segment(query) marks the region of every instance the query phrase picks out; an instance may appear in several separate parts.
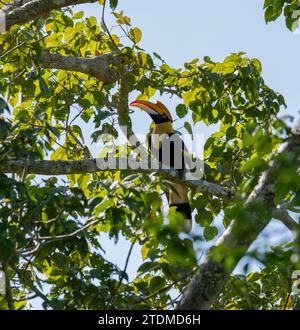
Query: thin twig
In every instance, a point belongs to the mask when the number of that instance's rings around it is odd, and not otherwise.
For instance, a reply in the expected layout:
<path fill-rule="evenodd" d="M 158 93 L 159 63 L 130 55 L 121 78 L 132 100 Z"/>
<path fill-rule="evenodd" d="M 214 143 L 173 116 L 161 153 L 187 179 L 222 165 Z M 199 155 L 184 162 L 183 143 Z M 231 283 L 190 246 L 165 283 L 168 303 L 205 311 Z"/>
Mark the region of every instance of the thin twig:
<path fill-rule="evenodd" d="M 283 310 L 286 310 L 288 305 L 289 300 L 291 295 L 291 292 L 289 292 L 287 296 L 287 297 Z"/>
<path fill-rule="evenodd" d="M 78 229 L 69 234 L 54 236 L 42 236 L 35 238 L 38 242 L 34 247 L 26 250 L 21 250 L 17 251 L 19 255 L 24 256 L 30 255 L 36 252 L 42 247 L 53 242 L 58 241 L 66 240 L 71 238 L 75 236 L 101 221 L 103 219 L 97 218 L 96 219 L 90 222 L 81 228 Z"/>
<path fill-rule="evenodd" d="M 129 262 L 132 252 L 134 246 L 138 238 L 136 237 L 135 237 L 129 249 L 126 260 L 125 265 L 120 277 L 119 282 L 115 290 L 114 294 L 111 298 L 107 304 L 108 307 L 114 300 L 119 290 L 120 286 L 121 286 L 126 273 Z"/>
<path fill-rule="evenodd" d="M 105 0 L 103 4 L 102 12 L 102 16 L 101 19 L 104 27 L 114 47 L 119 54 L 120 52 L 120 50 L 116 44 L 106 24 L 105 19 L 105 12 L 106 4 L 106 0 Z"/>
<path fill-rule="evenodd" d="M 179 279 L 172 282 L 172 283 L 165 287 L 147 296 L 142 298 L 140 301 L 143 302 L 150 299 L 154 296 L 165 291 L 167 291 L 173 287 L 174 285 L 179 283 L 193 275 L 198 269 L 199 268 L 196 268 L 193 270 L 188 274 Z"/>
<path fill-rule="evenodd" d="M 38 289 L 34 284 L 32 280 L 28 278 L 22 270 L 12 266 L 12 269 L 18 274 L 19 278 L 23 280 L 24 282 L 35 294 L 46 302 L 49 302 L 49 299 L 43 293 L 43 292 Z"/>

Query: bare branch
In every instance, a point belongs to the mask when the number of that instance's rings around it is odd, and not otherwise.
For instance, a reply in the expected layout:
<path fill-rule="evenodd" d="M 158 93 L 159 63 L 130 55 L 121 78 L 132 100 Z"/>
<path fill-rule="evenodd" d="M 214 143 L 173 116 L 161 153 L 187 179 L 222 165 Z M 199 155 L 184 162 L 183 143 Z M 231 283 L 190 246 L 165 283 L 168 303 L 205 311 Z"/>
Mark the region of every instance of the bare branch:
<path fill-rule="evenodd" d="M 67 240 L 75 236 L 101 221 L 101 219 L 97 218 L 92 221 L 88 222 L 87 224 L 80 228 L 68 234 L 53 236 L 42 236 L 35 238 L 38 242 L 35 246 L 28 249 L 24 250 L 17 251 L 19 255 L 24 256 L 31 255 L 47 244 L 57 241 Z"/>
<path fill-rule="evenodd" d="M 101 219 L 97 218 L 92 221 L 89 222 L 81 228 L 78 229 L 68 234 L 55 236 L 42 236 L 38 237 L 39 242 L 40 241 L 44 241 L 51 242 L 69 239 L 77 235 L 81 232 L 82 232 L 101 221 Z"/>
<path fill-rule="evenodd" d="M 36 298 L 39 296 L 36 294 L 34 294 L 30 296 L 17 299 L 14 300 L 15 302 L 19 302 L 31 300 Z"/>
<path fill-rule="evenodd" d="M 97 159 L 87 159 L 76 161 L 67 161 L 59 160 L 61 161 L 47 160 L 12 160 L 1 161 L 0 166 L 0 172 L 7 173 L 20 173 L 24 167 L 28 174 L 53 175 L 66 175 L 70 174 L 93 173 L 104 171 L 119 171 L 118 166 L 118 162 L 121 164 L 127 164 L 127 158 L 118 158 L 116 164 L 116 169 L 99 169 L 102 168 L 106 168 L 101 164 L 107 164 L 107 160 L 103 158 L 99 158 Z M 171 169 L 162 169 L 164 168 L 153 169 L 149 166 L 148 168 L 131 169 L 128 165 L 127 173 L 143 173 L 148 174 L 155 173 L 163 178 L 171 180 L 174 182 L 183 182 L 190 187 L 195 188 L 199 191 L 212 194 L 218 196 L 231 198 L 235 196 L 235 191 L 230 189 L 201 179 L 197 180 L 187 180 L 183 179 L 183 175 L 178 173 L 178 171 Z"/>

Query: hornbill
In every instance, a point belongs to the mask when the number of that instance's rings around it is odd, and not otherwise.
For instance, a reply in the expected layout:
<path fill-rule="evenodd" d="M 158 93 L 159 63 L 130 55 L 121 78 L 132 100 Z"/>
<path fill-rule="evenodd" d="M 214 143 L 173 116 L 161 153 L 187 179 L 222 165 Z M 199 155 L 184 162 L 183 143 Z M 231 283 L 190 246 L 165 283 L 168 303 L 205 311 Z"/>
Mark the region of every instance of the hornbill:
<path fill-rule="evenodd" d="M 136 100 L 130 103 L 131 106 L 137 107 L 147 112 L 153 120 L 154 124 L 152 132 L 148 140 L 148 145 L 151 152 L 156 159 L 163 165 L 179 170 L 183 170 L 186 168 L 187 150 L 182 140 L 178 134 L 174 133 L 172 116 L 168 109 L 158 100 L 156 104 L 145 100 Z M 183 183 L 171 182 L 172 189 L 167 194 L 169 207 L 176 207 L 176 211 L 182 214 L 184 219 L 183 228 L 179 228 L 185 232 L 190 232 L 192 227 L 191 209 L 189 204 L 187 188 Z"/>

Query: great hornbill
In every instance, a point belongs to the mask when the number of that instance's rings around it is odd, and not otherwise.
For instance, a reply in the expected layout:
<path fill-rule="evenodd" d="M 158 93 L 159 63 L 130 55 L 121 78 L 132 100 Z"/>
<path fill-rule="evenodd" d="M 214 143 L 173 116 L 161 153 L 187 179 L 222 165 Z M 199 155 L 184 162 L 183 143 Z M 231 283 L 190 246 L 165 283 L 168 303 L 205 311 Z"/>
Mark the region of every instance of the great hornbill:
<path fill-rule="evenodd" d="M 162 164 L 178 170 L 182 170 L 186 169 L 187 150 L 182 140 L 178 134 L 174 133 L 172 116 L 168 109 L 158 100 L 156 104 L 145 100 L 135 100 L 129 104 L 132 106 L 137 107 L 147 112 L 153 120 L 154 124 L 152 132 L 148 140 L 148 146 L 155 158 Z M 183 228 L 179 228 L 185 232 L 190 232 L 192 227 L 191 209 L 189 204 L 187 188 L 183 183 L 171 182 L 172 189 L 167 193 L 169 207 L 176 207 L 176 211 L 182 214 L 184 218 Z"/>

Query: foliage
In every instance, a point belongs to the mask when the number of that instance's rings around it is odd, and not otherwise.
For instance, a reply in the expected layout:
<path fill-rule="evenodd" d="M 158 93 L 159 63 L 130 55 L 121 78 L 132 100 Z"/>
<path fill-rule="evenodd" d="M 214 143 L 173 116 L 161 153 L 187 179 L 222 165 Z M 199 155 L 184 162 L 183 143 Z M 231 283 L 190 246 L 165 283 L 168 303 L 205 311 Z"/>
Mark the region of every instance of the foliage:
<path fill-rule="evenodd" d="M 241 275 L 231 276 L 225 290 L 221 295 L 219 300 L 213 308 L 234 310 L 238 309 L 255 310 L 280 309 L 278 310 L 294 309 L 298 310 L 300 307 L 299 295 L 295 294 L 292 289 L 293 284 L 292 275 L 294 269 L 291 261 L 296 247 L 292 244 L 284 244 L 276 247 L 272 247 L 270 251 L 263 255 L 256 256 L 261 263 L 262 267 L 261 271 L 249 273 L 248 275 Z"/>
<path fill-rule="evenodd" d="M 143 34 L 117 6 L 118 1 L 109 1 L 117 29 L 108 30 L 99 5 L 96 17 L 85 17 L 83 12 L 75 12 L 69 8 L 52 12 L 39 26 L 40 21 L 34 20 L 22 26 L 13 26 L 9 32 L 1 34 L 0 79 L 0 159 L 30 159 L 77 160 L 91 156 L 91 152 L 84 142 L 88 137 L 82 128 L 86 124 L 94 142 L 102 132 L 117 134 L 115 124 L 118 119 L 117 105 L 121 94 L 121 78 L 107 84 L 92 76 L 84 73 L 45 68 L 41 60 L 44 50 L 67 56 L 91 58 L 113 52 L 121 57 L 127 71 L 125 77 L 129 91 L 137 91 L 140 98 L 148 99 L 167 92 L 182 99 L 175 112 L 182 121 L 191 113 L 193 122 L 184 124 L 189 130 L 201 120 L 207 125 L 218 124 L 219 129 L 208 138 L 205 145 L 205 180 L 238 189 L 241 199 L 249 194 L 263 170 L 267 169 L 277 147 L 291 132 L 284 119 L 277 118 L 278 111 L 285 106 L 284 98 L 267 86 L 261 75 L 262 69 L 258 59 L 250 59 L 243 53 L 231 54 L 219 63 L 206 56 L 203 61 L 195 59 L 185 63 L 183 68 L 171 68 L 157 53 L 149 54 L 139 46 Z M 170 210 L 167 223 L 161 208 L 162 203 L 161 192 L 169 184 L 155 176 L 131 175 L 124 171 L 71 175 L 61 178 L 28 175 L 25 167 L 15 176 L 0 174 L 0 257 L 2 264 L 9 263 L 9 275 L 12 282 L 16 308 L 29 308 L 32 286 L 36 287 L 35 293 L 43 299 L 43 308 L 63 309 L 172 308 L 176 302 L 170 288 L 180 293 L 198 265 L 199 247 L 216 238 L 235 216 L 243 212 L 243 207 L 234 201 L 198 192 L 191 193 L 190 200 L 199 229 L 198 236 L 180 236 L 175 225 L 179 215 Z M 278 262 L 264 255 L 266 267 L 256 274 L 232 276 L 227 288 L 215 307 L 230 309 L 281 308 L 289 286 L 285 275 L 286 267 L 273 267 Z M 106 258 L 100 240 L 105 234 L 117 243 L 121 234 L 133 245 L 139 245 L 143 261 L 134 279 L 129 279 L 126 269 L 121 269 Z M 296 168 L 286 160 L 286 169 L 278 173 L 277 203 L 286 200 L 295 206 L 299 205 L 299 178 Z M 289 18 L 298 1 L 265 1 L 267 22 L 281 15 L 280 8 L 285 4 L 285 14 Z M 119 76 L 124 78 L 124 67 L 112 66 Z M 0 295 L 0 308 L 7 308 L 5 297 Z M 223 216 L 223 227 L 217 226 L 217 216 Z M 49 292 L 44 298 L 40 293 L 46 284 Z M 285 253 L 283 247 L 277 247 L 279 253 Z M 288 265 L 289 255 L 283 258 Z M 276 279 L 277 286 L 270 285 Z"/>
<path fill-rule="evenodd" d="M 265 0 L 264 4 L 265 14 L 265 19 L 267 23 L 275 20 L 283 14 L 285 17 L 285 23 L 289 30 L 294 31 L 298 28 L 299 21 L 300 15 L 300 4 L 299 0 Z"/>

